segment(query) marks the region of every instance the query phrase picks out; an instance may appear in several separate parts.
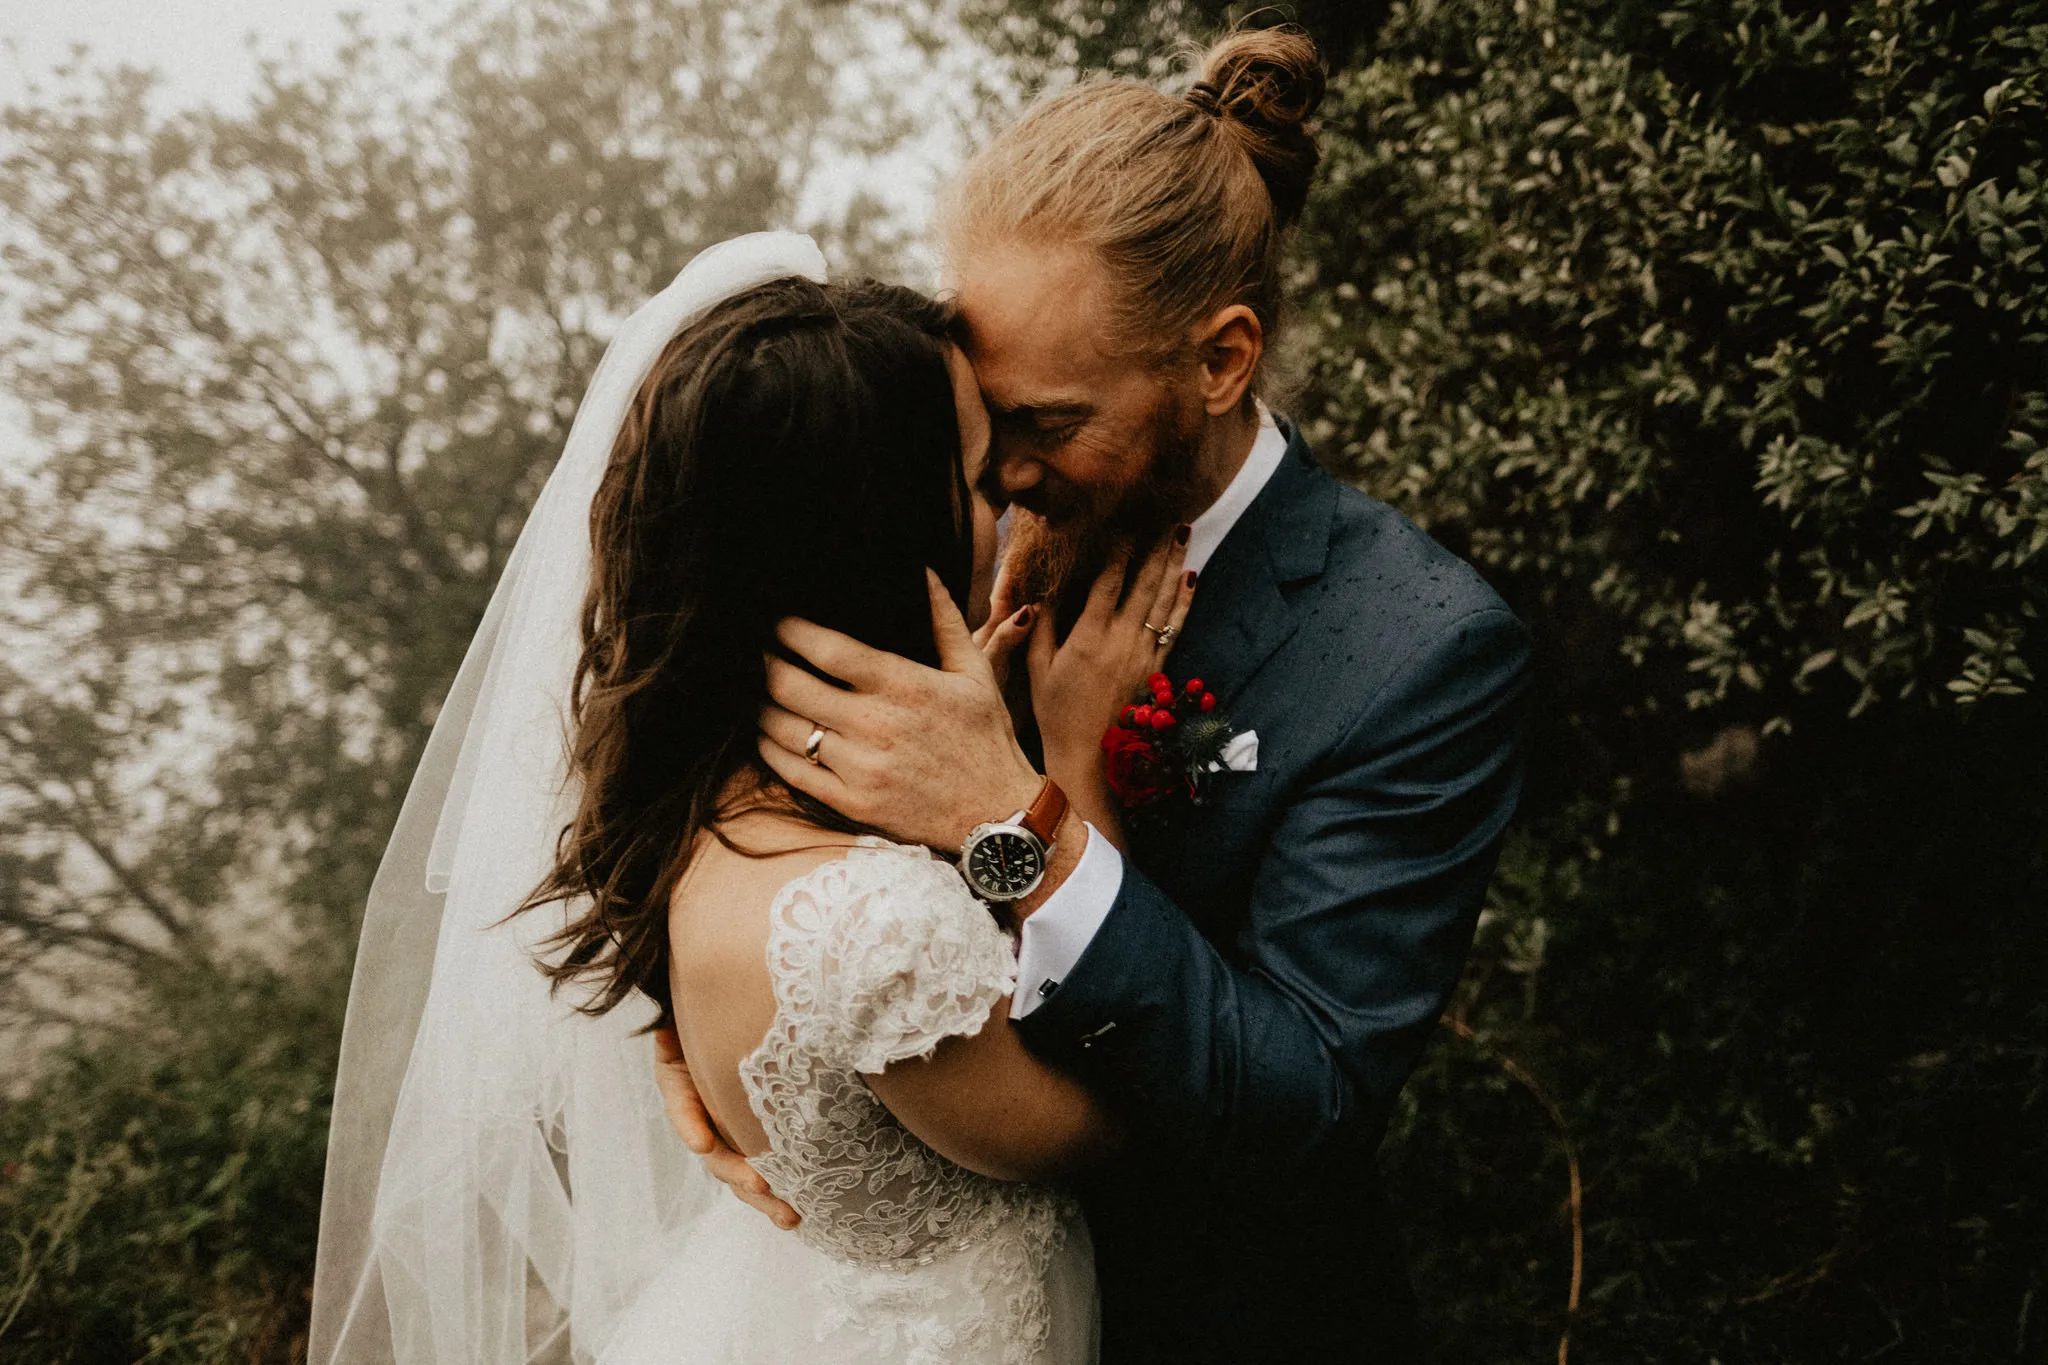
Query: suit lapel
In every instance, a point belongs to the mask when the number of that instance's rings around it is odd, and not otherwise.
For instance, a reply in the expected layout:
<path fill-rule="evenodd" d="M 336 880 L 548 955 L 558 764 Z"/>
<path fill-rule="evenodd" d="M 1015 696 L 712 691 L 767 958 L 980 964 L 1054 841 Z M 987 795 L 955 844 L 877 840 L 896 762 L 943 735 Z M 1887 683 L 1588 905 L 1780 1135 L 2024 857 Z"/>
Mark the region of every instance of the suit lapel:
<path fill-rule="evenodd" d="M 1168 667 L 1177 680 L 1199 676 L 1227 708 L 1265 661 L 1296 631 L 1298 620 L 1281 588 L 1320 575 L 1325 560 L 1336 495 L 1336 482 L 1316 464 L 1298 431 L 1289 429 L 1289 448 L 1272 477 L 1226 536 L 1202 573 L 1183 635 L 1170 656 Z"/>

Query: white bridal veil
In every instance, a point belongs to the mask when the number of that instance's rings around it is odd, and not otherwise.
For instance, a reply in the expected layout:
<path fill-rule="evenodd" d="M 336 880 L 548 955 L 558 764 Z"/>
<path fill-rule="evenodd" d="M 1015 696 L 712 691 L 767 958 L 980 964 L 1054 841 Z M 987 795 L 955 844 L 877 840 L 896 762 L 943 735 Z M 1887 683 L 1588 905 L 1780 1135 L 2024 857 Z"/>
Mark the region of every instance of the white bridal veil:
<path fill-rule="evenodd" d="M 651 1045 L 633 1032 L 653 1017 L 643 1001 L 590 1020 L 550 995 L 531 950 L 565 919 L 560 904 L 505 920 L 540 881 L 575 802 L 565 767 L 566 700 L 578 651 L 578 615 L 589 572 L 588 510 L 629 403 L 670 337 L 721 300 L 766 281 L 798 274 L 823 282 L 825 262 L 808 236 L 762 232 L 709 248 L 623 324 L 594 375 L 562 455 L 529 517 L 437 722 L 370 893 L 343 1036 L 324 1189 L 309 1354 L 311 1365 L 477 1365 L 592 1360 L 680 1227 L 712 1197 L 713 1187 L 666 1125 L 653 1081 Z"/>

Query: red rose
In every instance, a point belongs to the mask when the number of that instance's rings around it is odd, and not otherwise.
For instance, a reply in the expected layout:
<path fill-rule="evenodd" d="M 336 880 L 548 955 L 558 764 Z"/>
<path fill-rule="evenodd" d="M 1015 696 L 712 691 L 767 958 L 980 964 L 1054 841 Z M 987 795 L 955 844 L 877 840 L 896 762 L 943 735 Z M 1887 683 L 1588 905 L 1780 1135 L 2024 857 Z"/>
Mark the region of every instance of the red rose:
<path fill-rule="evenodd" d="M 1134 730 L 1114 726 L 1105 733 L 1102 744 L 1106 757 L 1106 776 L 1111 787 L 1126 808 L 1134 809 L 1152 804 L 1173 790 L 1174 780 L 1161 763 L 1158 751 L 1148 737 Z"/>

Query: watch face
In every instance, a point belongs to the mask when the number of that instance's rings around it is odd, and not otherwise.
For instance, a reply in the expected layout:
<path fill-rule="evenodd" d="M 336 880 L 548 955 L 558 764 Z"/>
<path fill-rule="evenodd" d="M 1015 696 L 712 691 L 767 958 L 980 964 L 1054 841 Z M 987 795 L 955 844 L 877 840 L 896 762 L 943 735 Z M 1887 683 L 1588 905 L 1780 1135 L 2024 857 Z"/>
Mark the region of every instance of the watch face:
<path fill-rule="evenodd" d="M 971 884 L 984 895 L 993 899 L 1012 899 L 1027 894 L 1038 882 L 1044 871 L 1042 854 L 1035 842 L 1022 834 L 999 830 L 985 835 L 974 843 L 968 854 L 966 870 Z"/>

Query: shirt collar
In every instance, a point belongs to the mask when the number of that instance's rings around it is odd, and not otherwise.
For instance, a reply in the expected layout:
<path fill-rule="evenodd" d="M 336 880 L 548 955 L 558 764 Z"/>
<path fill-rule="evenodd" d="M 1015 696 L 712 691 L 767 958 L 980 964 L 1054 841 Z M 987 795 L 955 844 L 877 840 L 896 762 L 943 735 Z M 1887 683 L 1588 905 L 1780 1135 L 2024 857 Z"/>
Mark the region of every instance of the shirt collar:
<path fill-rule="evenodd" d="M 1289 443 L 1265 403 L 1258 403 L 1259 428 L 1252 449 L 1227 487 L 1211 506 L 1192 521 L 1184 567 L 1200 572 L 1282 463 Z"/>

